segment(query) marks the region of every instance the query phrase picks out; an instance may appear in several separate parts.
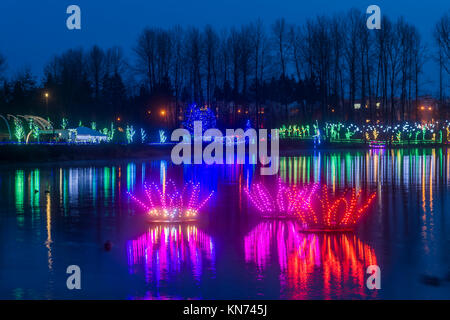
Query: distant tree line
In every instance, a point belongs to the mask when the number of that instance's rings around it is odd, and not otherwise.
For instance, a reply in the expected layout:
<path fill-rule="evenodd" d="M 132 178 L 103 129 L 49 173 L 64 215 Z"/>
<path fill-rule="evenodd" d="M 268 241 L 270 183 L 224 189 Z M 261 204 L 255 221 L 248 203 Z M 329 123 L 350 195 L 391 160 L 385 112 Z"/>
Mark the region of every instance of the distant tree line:
<path fill-rule="evenodd" d="M 75 121 L 132 121 L 164 126 L 178 126 L 186 107 L 192 103 L 210 107 L 216 114 L 220 125 L 239 125 L 250 118 L 255 126 L 269 126 L 301 120 L 306 121 L 313 119 L 326 120 L 363 121 L 367 119 L 379 119 L 390 121 L 415 119 L 418 111 L 418 96 L 423 93 L 421 77 L 425 62 L 429 60 L 437 63 L 439 70 L 439 110 L 441 118 L 448 116 L 449 108 L 446 92 L 449 86 L 447 81 L 450 73 L 450 17 L 445 13 L 434 26 L 433 45 L 427 48 L 415 26 L 400 18 L 395 21 L 383 16 L 380 30 L 369 30 L 366 26 L 367 15 L 353 8 L 345 14 L 312 18 L 299 25 L 289 23 L 280 18 L 268 27 L 260 20 L 231 29 L 217 30 L 208 25 L 203 28 L 175 26 L 169 29 L 147 28 L 141 32 L 129 58 L 119 46 L 105 49 L 95 46 L 87 50 L 81 48 L 71 49 L 52 58 L 45 66 L 43 79 L 39 82 L 27 68 L 8 79 L 4 77 L 7 61 L 0 55 L 0 114 L 30 114 L 48 116 L 55 120 L 66 117 Z M 357 102 L 362 106 L 358 110 L 354 107 Z"/>

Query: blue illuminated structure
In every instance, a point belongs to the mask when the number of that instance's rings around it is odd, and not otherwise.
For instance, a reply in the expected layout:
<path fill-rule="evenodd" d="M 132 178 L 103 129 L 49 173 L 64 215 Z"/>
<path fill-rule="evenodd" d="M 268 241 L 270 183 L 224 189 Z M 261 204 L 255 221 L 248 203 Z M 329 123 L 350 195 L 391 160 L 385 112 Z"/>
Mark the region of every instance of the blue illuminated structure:
<path fill-rule="evenodd" d="M 191 104 L 188 108 L 185 113 L 185 120 L 183 123 L 184 127 L 193 133 L 194 129 L 194 121 L 202 121 L 202 129 L 203 133 L 207 129 L 216 127 L 216 117 L 211 109 L 206 106 L 204 107 L 200 107 L 195 104 Z"/>

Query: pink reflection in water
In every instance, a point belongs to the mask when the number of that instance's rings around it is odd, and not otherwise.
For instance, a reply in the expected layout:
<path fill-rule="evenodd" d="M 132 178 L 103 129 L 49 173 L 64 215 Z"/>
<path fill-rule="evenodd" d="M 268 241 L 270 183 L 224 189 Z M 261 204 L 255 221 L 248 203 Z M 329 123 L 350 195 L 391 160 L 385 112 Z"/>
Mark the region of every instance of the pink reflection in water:
<path fill-rule="evenodd" d="M 165 280 L 170 280 L 171 276 L 176 277 L 180 271 L 189 270 L 195 281 L 199 281 L 204 268 L 208 268 L 214 272 L 215 268 L 215 248 L 211 237 L 193 225 L 184 224 L 172 225 L 161 224 L 152 227 L 137 239 L 128 241 L 127 245 L 128 263 L 131 273 L 135 273 L 138 267 L 142 264 L 145 268 L 146 282 Z"/>
<path fill-rule="evenodd" d="M 266 272 L 270 265 L 277 264 L 280 269 L 280 289 L 281 297 L 295 299 L 305 299 L 317 297 L 324 297 L 328 299 L 352 296 L 359 297 L 376 297 L 376 291 L 369 291 L 366 287 L 366 268 L 370 265 L 377 265 L 377 260 L 374 250 L 368 245 L 364 243 L 354 234 L 340 233 L 301 233 L 299 225 L 293 221 L 278 221 L 265 221 L 256 226 L 244 239 L 245 253 L 245 262 L 255 264 L 261 276 L 267 276 Z"/>

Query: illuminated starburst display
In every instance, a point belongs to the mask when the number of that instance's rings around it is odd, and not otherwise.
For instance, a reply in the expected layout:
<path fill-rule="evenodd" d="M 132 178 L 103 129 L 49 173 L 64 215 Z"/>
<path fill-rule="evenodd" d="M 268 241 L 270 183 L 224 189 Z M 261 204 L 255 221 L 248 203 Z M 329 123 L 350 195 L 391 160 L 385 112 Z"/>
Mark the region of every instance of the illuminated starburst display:
<path fill-rule="evenodd" d="M 362 190 L 356 191 L 356 189 L 347 190 L 341 195 L 331 196 L 326 185 L 323 185 L 320 192 L 317 191 L 311 194 L 309 198 L 303 198 L 298 211 L 298 217 L 305 230 L 314 231 L 350 231 L 354 229 L 375 198 L 376 193 L 372 193 L 367 196 L 365 200 L 362 196 Z"/>
<path fill-rule="evenodd" d="M 342 194 L 332 196 L 325 184 L 321 187 L 317 184 L 307 185 L 302 187 L 285 185 L 278 179 L 277 192 L 272 192 L 265 186 L 261 183 L 255 183 L 250 190 L 246 188 L 246 192 L 250 201 L 258 211 L 263 218 L 292 218 L 298 220 L 301 226 L 303 231 L 350 231 L 354 229 L 375 198 L 376 193 L 369 194 L 364 198 L 361 190 L 356 193 L 356 189 L 346 190 Z"/>
<path fill-rule="evenodd" d="M 315 190 L 316 186 L 315 185 L 310 188 L 302 188 L 300 189 L 295 186 L 288 186 L 278 179 L 277 187 L 277 191 L 275 192 L 270 191 L 263 183 L 255 183 L 251 189 L 246 188 L 245 190 L 251 202 L 264 218 L 290 218 L 298 216 L 298 207 L 305 198 L 309 199 L 311 194 Z"/>
<path fill-rule="evenodd" d="M 158 222 L 182 222 L 193 221 L 197 219 L 200 211 L 206 204 L 213 194 L 213 190 L 205 199 L 200 200 L 200 183 L 196 183 L 190 182 L 186 183 L 181 191 L 172 180 L 167 180 L 165 184 L 161 185 L 144 183 L 144 192 L 146 196 L 146 200 L 141 200 L 129 192 L 126 193 L 141 207 L 145 209 L 151 221 Z"/>

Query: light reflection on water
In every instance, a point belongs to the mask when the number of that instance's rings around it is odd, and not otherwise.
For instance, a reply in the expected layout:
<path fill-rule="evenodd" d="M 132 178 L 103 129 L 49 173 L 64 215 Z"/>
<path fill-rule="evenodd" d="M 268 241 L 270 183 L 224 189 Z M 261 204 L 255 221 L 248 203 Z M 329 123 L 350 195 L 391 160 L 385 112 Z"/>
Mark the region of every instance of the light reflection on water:
<path fill-rule="evenodd" d="M 183 224 L 172 225 L 166 224 L 152 226 L 148 231 L 137 238 L 137 239 L 127 242 L 128 264 L 130 268 L 130 273 L 136 273 L 135 267 L 143 266 L 147 282 L 155 282 L 157 287 L 160 281 L 168 279 L 171 275 L 179 273 L 184 267 L 188 267 L 192 276 L 196 281 L 200 281 L 202 270 L 205 264 L 209 264 L 211 269 L 214 271 L 215 253 L 214 245 L 210 236 L 198 229 L 195 225 Z"/>
<path fill-rule="evenodd" d="M 446 207 L 450 207 L 450 151 L 443 149 L 305 152 L 303 156 L 281 158 L 279 176 L 289 184 L 326 183 L 333 192 L 350 187 L 377 191 L 376 204 L 355 234 L 328 235 L 300 233 L 293 222 L 258 221 L 243 191 L 257 180 L 271 182 L 275 177 L 261 177 L 255 165 L 172 166 L 170 160 L 99 163 L 88 165 L 81 163 L 0 168 L 0 232 L 2 236 L 0 255 L 0 298 L 258 298 L 289 298 L 293 299 L 324 298 L 450 298 L 450 259 L 450 224 Z M 124 192 L 141 190 L 143 181 L 163 182 L 169 178 L 179 183 L 190 181 L 200 182 L 204 192 L 214 191 L 215 195 L 198 224 L 190 225 L 148 225 L 139 209 L 132 204 Z M 80 293 L 69 292 L 65 287 L 65 268 L 70 264 L 80 264 L 88 282 Z M 382 270 L 382 291 L 372 292 L 365 288 L 365 268 L 371 264 L 379 264 Z M 423 275 L 434 276 L 442 280 L 437 287 L 426 286 L 420 280 Z M 103 250 L 103 242 L 112 240 L 113 248 L 110 253 Z"/>
<path fill-rule="evenodd" d="M 365 289 L 367 267 L 371 265 L 377 265 L 376 255 L 372 247 L 362 242 L 355 234 L 341 233 L 302 233 L 296 223 L 292 221 L 265 221 L 258 224 L 244 239 L 245 247 L 245 262 L 253 263 L 256 267 L 257 273 L 263 275 L 269 264 L 277 263 L 280 270 L 279 277 L 280 281 L 282 298 L 305 299 L 318 298 L 335 299 L 353 296 L 358 297 L 376 297 L 376 291 L 369 291 Z M 322 289 L 321 294 L 317 297 L 317 288 L 318 284 Z"/>

